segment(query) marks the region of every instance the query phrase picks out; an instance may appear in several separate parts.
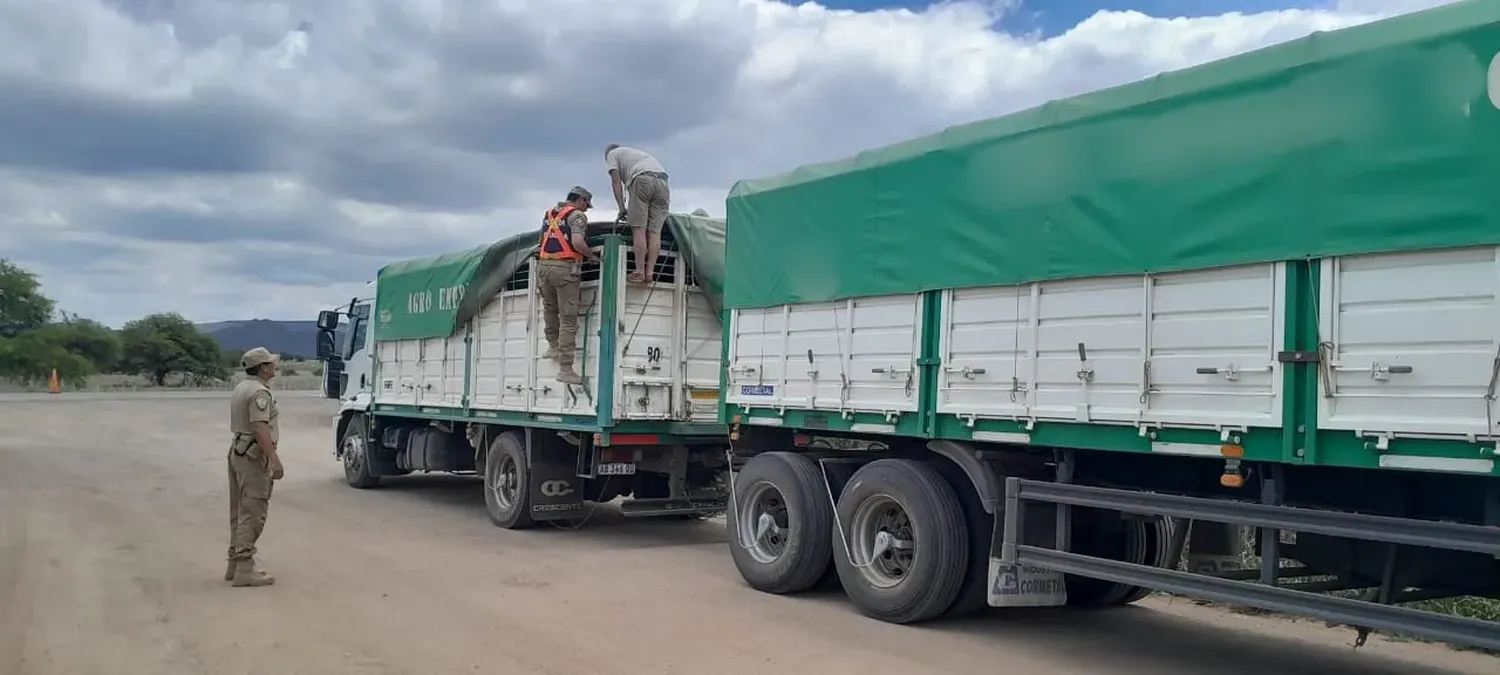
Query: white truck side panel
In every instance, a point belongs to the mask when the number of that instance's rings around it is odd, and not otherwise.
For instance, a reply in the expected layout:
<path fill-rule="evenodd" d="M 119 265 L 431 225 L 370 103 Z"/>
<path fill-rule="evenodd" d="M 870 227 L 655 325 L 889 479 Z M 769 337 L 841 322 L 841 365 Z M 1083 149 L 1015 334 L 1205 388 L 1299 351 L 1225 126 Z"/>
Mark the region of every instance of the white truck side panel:
<path fill-rule="evenodd" d="M 683 380 L 686 391 L 685 411 L 688 418 L 694 421 L 713 422 L 718 419 L 718 401 L 722 360 L 723 330 L 720 317 L 701 293 L 687 293 L 687 310 L 683 318 L 685 340 L 683 361 Z"/>
<path fill-rule="evenodd" d="M 1352 256 L 1324 261 L 1321 268 L 1320 335 L 1324 345 L 1318 428 L 1345 430 L 1372 437 L 1439 437 L 1458 438 L 1494 436 L 1500 415 L 1494 401 L 1497 357 L 1500 353 L 1500 303 L 1496 302 L 1500 273 L 1495 246 L 1406 253 Z"/>
<path fill-rule="evenodd" d="M 421 343 L 417 340 L 378 342 L 377 354 L 378 380 L 373 399 L 378 403 L 401 405 L 418 405 L 421 379 Z"/>
<path fill-rule="evenodd" d="M 617 419 L 671 419 L 674 415 L 674 385 L 678 380 L 680 355 L 677 313 L 679 297 L 671 283 L 656 282 L 651 284 L 629 284 L 624 286 L 624 296 L 618 316 L 622 328 L 618 339 L 619 353 L 616 375 L 617 389 L 614 414 Z"/>
<path fill-rule="evenodd" d="M 1280 345 L 1285 268 L 1278 263 L 1169 274 L 1054 281 L 1018 286 L 952 290 L 944 293 L 940 352 L 943 363 L 938 396 L 938 413 L 978 418 L 1199 426 L 1273 426 L 1279 423 L 1281 384 L 1275 354 Z"/>
<path fill-rule="evenodd" d="M 732 311 L 728 402 L 738 405 L 889 414 L 916 411 L 920 386 L 917 362 L 920 354 L 922 295 L 911 294 Z"/>
<path fill-rule="evenodd" d="M 530 298 L 528 292 L 523 290 L 506 291 L 483 308 L 476 320 L 474 329 L 473 374 L 474 380 L 471 404 L 475 409 L 521 411 L 529 410 L 531 376 L 529 366 L 530 358 L 527 328 L 530 315 Z"/>
<path fill-rule="evenodd" d="M 588 392 L 596 392 L 599 386 L 600 371 L 600 344 L 599 337 L 601 308 L 599 303 L 600 285 L 598 281 L 586 281 L 581 285 L 575 357 L 575 370 L 585 378 L 587 389 L 576 385 L 570 388 L 556 380 L 558 366 L 551 358 L 542 358 L 548 347 L 546 340 L 542 299 L 535 289 L 535 274 L 533 274 L 530 292 L 532 309 L 528 325 L 530 352 L 527 361 L 529 365 L 530 412 L 552 413 L 576 415 L 596 415 L 595 396 L 590 396 Z"/>
<path fill-rule="evenodd" d="M 722 327 L 676 251 L 663 251 L 659 259 L 656 280 L 650 284 L 625 284 L 623 265 L 619 284 L 623 291 L 619 315 L 619 331 L 614 418 L 618 419 L 643 420 L 662 419 L 713 421 L 717 418 L 717 397 Z"/>
<path fill-rule="evenodd" d="M 586 279 L 581 287 L 578 347 L 574 363 L 588 387 L 568 387 L 556 381 L 557 365 L 543 356 L 546 349 L 542 300 L 535 290 L 535 271 L 528 271 L 526 284 L 514 283 L 484 307 L 465 331 L 446 338 L 378 342 L 377 350 L 382 384 L 375 397 L 378 403 L 462 408 L 465 376 L 470 379 L 469 408 L 481 410 L 579 415 L 596 415 L 596 400 L 601 387 L 615 387 L 616 419 L 674 419 L 710 421 L 717 419 L 717 395 L 722 331 L 717 317 L 689 278 L 625 287 L 623 272 L 619 281 L 625 291 L 616 326 L 601 328 L 619 331 L 615 371 L 601 373 L 600 281 Z M 663 258 L 675 258 L 675 252 L 664 252 Z"/>

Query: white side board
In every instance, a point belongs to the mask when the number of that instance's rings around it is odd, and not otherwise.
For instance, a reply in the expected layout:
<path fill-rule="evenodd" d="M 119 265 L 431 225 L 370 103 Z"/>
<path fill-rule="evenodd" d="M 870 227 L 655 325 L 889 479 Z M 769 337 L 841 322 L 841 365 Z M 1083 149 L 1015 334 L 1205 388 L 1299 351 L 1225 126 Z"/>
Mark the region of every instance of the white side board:
<path fill-rule="evenodd" d="M 625 287 L 623 270 L 618 281 L 625 290 L 616 313 L 616 326 L 601 326 L 601 281 L 586 277 L 582 287 L 575 367 L 585 379 L 585 385 L 569 387 L 556 381 L 557 364 L 543 356 L 547 348 L 542 300 L 536 291 L 535 272 L 528 267 L 523 284 L 516 278 L 486 306 L 465 330 L 447 338 L 379 342 L 377 350 L 380 383 L 375 397 L 378 403 L 462 408 L 465 378 L 469 379 L 469 407 L 476 410 L 595 416 L 602 388 L 614 388 L 614 419 L 714 421 L 717 417 L 717 395 L 722 331 L 719 320 L 690 276 Z M 616 368 L 600 373 L 603 330 L 616 330 Z M 667 251 L 662 258 L 675 258 L 676 253 Z"/>
<path fill-rule="evenodd" d="M 916 363 L 920 355 L 923 299 L 919 293 L 756 309 L 734 310 L 731 315 L 727 402 L 750 407 L 803 409 L 884 414 L 888 416 L 917 411 L 920 373 Z"/>
<path fill-rule="evenodd" d="M 717 399 L 722 338 L 720 320 L 689 274 L 675 272 L 685 267 L 674 264 L 671 280 L 660 280 L 648 285 L 622 283 L 624 296 L 619 313 L 619 335 L 614 415 L 616 419 L 645 420 L 685 420 L 711 422 L 717 419 Z M 662 252 L 663 259 L 676 258 L 676 252 Z"/>
<path fill-rule="evenodd" d="M 936 411 L 968 418 L 1232 428 L 1280 425 L 1282 377 L 1275 356 L 1280 347 L 1284 316 L 1284 268 L 1277 263 L 1158 275 L 1122 276 L 947 291 L 943 295 L 941 354 L 943 363 Z"/>
<path fill-rule="evenodd" d="M 1500 257 L 1492 246 L 1409 253 L 1351 256 L 1322 262 L 1319 306 L 1320 336 L 1324 343 L 1318 428 L 1346 430 L 1371 438 L 1414 437 L 1473 439 L 1495 436 L 1500 409 L 1494 402 L 1500 358 Z"/>

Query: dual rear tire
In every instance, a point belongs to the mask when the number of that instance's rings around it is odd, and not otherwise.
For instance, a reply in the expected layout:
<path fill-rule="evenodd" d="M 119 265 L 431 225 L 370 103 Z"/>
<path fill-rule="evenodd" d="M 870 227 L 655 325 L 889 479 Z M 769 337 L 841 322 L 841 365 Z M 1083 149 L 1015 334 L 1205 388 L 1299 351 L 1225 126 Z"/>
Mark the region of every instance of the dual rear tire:
<path fill-rule="evenodd" d="M 863 465 L 849 477 L 836 500 L 821 465 L 802 454 L 770 451 L 753 457 L 737 475 L 727 520 L 732 557 L 743 578 L 755 589 L 774 594 L 793 594 L 839 582 L 851 602 L 864 614 L 890 623 L 905 624 L 970 614 L 988 607 L 989 558 L 995 516 L 985 512 L 976 490 L 961 470 L 942 462 L 882 459 Z M 1073 537 L 1079 553 L 1161 567 L 1171 567 L 1169 541 L 1176 523 L 1169 519 L 1125 520 L 1114 514 L 1074 511 L 1081 527 Z M 1145 588 L 1071 576 L 1067 577 L 1068 605 L 1102 607 L 1133 603 L 1151 594 Z"/>
<path fill-rule="evenodd" d="M 731 554 L 742 576 L 754 589 L 784 595 L 809 590 L 831 579 L 829 565 L 855 607 L 871 617 L 900 625 L 933 619 L 952 608 L 971 573 L 970 537 L 959 496 L 938 471 L 924 463 L 894 459 L 877 460 L 860 468 L 852 475 L 836 503 L 819 464 L 796 453 L 770 452 L 753 457 L 735 479 L 735 500 L 727 515 Z"/>

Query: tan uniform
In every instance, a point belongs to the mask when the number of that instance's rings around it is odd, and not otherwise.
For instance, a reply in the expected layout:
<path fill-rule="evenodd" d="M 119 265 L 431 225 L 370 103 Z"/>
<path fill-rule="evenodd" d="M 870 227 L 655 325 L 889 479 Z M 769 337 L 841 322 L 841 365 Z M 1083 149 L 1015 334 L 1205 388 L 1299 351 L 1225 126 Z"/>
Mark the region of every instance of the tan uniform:
<path fill-rule="evenodd" d="M 574 260 L 537 260 L 537 282 L 544 309 L 544 335 L 559 368 L 572 368 L 576 357 L 582 262 Z M 572 211 L 565 219 L 565 236 L 571 236 L 571 232 L 587 232 L 588 216 L 580 211 Z"/>
<path fill-rule="evenodd" d="M 230 561 L 252 561 L 257 551 L 256 543 L 262 532 L 267 518 L 268 504 L 274 484 L 268 458 L 255 439 L 252 424 L 256 422 L 268 422 L 272 443 L 279 443 L 279 426 L 277 404 L 265 382 L 255 378 L 246 378 L 237 385 L 231 396 L 230 424 L 233 438 L 227 460 L 230 493 L 231 533 L 228 557 Z"/>

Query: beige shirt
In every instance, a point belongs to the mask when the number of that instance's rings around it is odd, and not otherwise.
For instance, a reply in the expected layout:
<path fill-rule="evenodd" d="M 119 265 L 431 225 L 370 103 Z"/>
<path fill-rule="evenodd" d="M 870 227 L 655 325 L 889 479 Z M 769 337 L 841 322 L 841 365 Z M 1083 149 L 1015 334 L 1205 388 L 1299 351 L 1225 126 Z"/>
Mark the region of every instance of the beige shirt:
<path fill-rule="evenodd" d="M 617 171 L 623 184 L 627 186 L 640 174 L 646 172 L 658 172 L 665 173 L 665 171 L 655 158 L 643 151 L 630 147 L 622 146 L 610 151 L 605 158 L 608 169 Z"/>
<path fill-rule="evenodd" d="M 277 405 L 271 391 L 265 383 L 258 378 L 248 377 L 237 384 L 231 395 L 231 431 L 237 434 L 253 434 L 253 423 L 258 422 L 266 422 L 269 426 L 270 437 L 273 443 L 279 443 L 279 429 Z"/>

